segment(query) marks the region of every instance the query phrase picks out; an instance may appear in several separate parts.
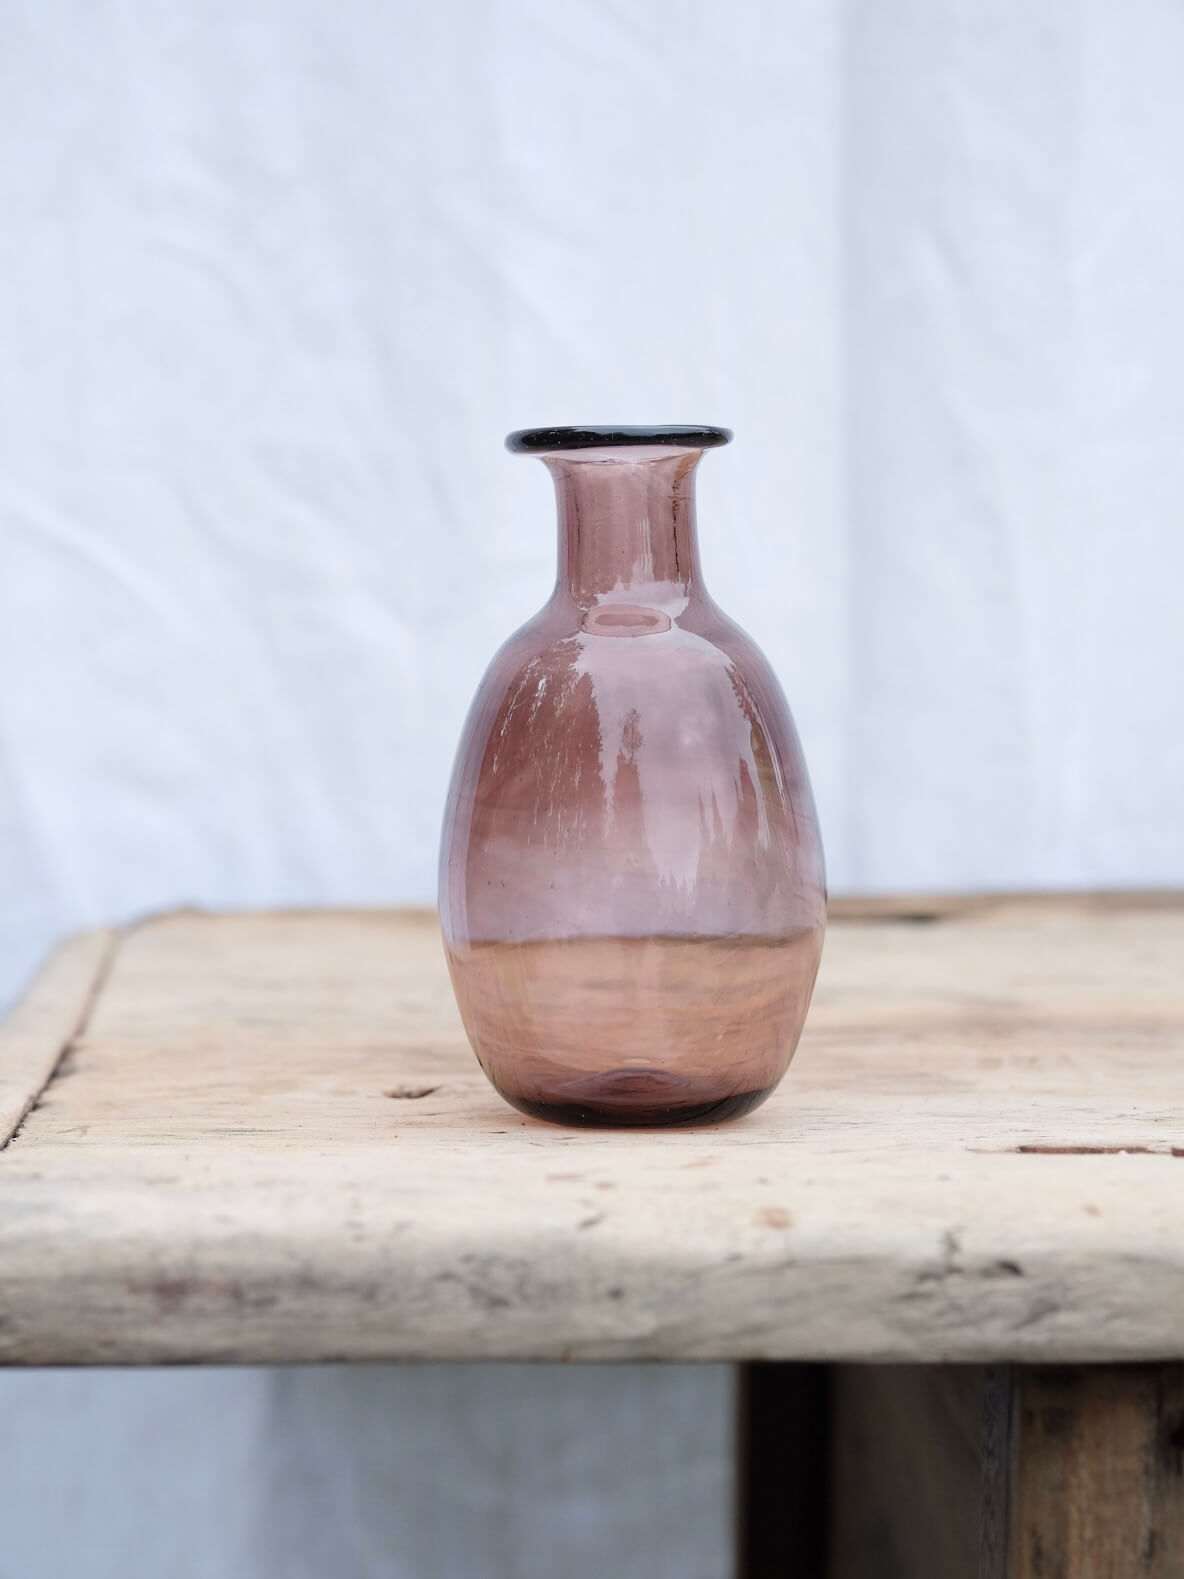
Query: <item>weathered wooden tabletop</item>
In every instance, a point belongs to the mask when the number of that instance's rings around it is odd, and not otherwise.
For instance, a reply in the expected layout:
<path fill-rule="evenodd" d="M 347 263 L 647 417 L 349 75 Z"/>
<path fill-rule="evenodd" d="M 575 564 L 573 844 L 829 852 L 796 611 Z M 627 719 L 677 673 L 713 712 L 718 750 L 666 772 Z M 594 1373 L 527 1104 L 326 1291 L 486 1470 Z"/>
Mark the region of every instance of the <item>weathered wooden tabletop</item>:
<path fill-rule="evenodd" d="M 519 1117 L 487 1085 L 466 1044 L 450 994 L 434 917 L 428 913 L 180 914 L 66 944 L 0 1030 L 0 1361 L 50 1363 L 525 1357 L 1109 1360 L 1184 1356 L 1184 896 L 1111 898 L 994 899 L 837 906 L 807 1033 L 786 1081 L 763 1109 L 735 1124 L 672 1132 L 568 1131 Z"/>

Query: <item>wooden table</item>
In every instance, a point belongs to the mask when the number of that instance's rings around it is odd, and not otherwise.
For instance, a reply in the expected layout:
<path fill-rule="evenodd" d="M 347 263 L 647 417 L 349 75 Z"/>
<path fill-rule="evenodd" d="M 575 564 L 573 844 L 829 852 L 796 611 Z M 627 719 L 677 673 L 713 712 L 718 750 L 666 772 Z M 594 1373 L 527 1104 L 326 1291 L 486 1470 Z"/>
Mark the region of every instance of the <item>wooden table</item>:
<path fill-rule="evenodd" d="M 0 1361 L 24 1365 L 447 1359 L 748 1361 L 746 1574 L 1064 1579 L 1184 1575 L 1184 1367 L 1184 1213 L 1184 896 L 851 902 L 837 905 L 808 1031 L 789 1077 L 763 1110 L 733 1125 L 667 1132 L 567 1131 L 520 1118 L 489 1089 L 462 1037 L 431 913 L 177 914 L 70 941 L 51 960 L 0 1031 Z"/>

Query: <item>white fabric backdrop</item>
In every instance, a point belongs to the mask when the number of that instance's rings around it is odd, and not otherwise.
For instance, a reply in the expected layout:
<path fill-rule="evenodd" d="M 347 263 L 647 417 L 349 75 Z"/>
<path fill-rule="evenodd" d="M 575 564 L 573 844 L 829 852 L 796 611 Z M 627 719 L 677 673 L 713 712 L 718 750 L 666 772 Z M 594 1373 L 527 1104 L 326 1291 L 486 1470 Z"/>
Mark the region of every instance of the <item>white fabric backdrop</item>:
<path fill-rule="evenodd" d="M 501 452 L 504 431 L 530 422 L 722 420 L 739 438 L 702 467 L 703 553 L 713 592 L 761 641 L 787 685 L 812 766 L 835 889 L 1184 882 L 1184 619 L 1184 310 L 1184 11 L 1171 0 L 876 0 L 698 3 L 250 0 L 240 6 L 12 0 L 0 59 L 6 131 L 0 160 L 0 1000 L 63 929 L 168 905 L 423 900 L 432 894 L 439 809 L 454 739 L 485 658 L 550 589 L 554 550 L 551 500 L 542 467 Z M 28 1526 L 41 1558 L 0 1552 L 0 1572 L 125 1573 L 114 1484 L 183 1520 L 172 1573 L 253 1573 L 250 1548 L 172 1490 L 177 1459 L 134 1451 L 74 1530 Z M 50 1471 L 99 1381 L 22 1382 L 24 1444 Z M 394 1542 L 409 1574 L 458 1572 L 395 1493 L 350 1572 L 377 1573 Z M 727 1389 L 704 1373 L 671 1373 L 714 1426 L 692 1449 L 654 1442 L 692 1481 L 727 1441 Z M 164 1379 L 104 1382 L 103 1408 L 168 1429 Z M 185 1410 L 211 1423 L 275 1383 L 243 1376 L 190 1384 Z M 234 1530 L 263 1493 L 231 1458 L 201 1471 Z M 649 1573 L 663 1532 L 634 1523 L 628 1538 Z M 517 1441 L 535 1417 L 509 1393 L 500 1406 Z M 724 1558 L 696 1535 L 678 1572 Z M 412 1434 L 440 1400 L 403 1401 Z M 712 1517 L 723 1531 L 729 1491 L 721 1470 Z M 0 1473 L 4 1521 L 18 1482 Z M 341 1487 L 363 1472 L 342 1449 Z M 456 1452 L 469 1427 L 451 1404 Z"/>

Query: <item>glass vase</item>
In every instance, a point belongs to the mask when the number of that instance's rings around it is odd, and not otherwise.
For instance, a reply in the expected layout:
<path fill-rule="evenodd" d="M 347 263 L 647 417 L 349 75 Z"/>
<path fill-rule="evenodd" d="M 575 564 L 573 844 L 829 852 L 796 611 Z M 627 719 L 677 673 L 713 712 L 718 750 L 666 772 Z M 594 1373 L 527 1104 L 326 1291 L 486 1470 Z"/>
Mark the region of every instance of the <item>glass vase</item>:
<path fill-rule="evenodd" d="M 465 724 L 447 800 L 440 863 L 440 910 L 448 965 L 465 1029 L 482 1067 L 500 1095 L 526 1114 L 568 1124 L 667 1125 L 738 1117 L 764 1100 L 787 1069 L 800 1036 L 820 959 L 825 921 L 824 861 L 806 768 L 787 705 L 770 667 L 750 638 L 711 601 L 700 576 L 693 483 L 702 452 L 731 439 L 723 427 L 533 429 L 509 435 L 509 450 L 541 457 L 554 481 L 558 504 L 559 570 L 551 600 L 498 651 L 483 679 Z"/>

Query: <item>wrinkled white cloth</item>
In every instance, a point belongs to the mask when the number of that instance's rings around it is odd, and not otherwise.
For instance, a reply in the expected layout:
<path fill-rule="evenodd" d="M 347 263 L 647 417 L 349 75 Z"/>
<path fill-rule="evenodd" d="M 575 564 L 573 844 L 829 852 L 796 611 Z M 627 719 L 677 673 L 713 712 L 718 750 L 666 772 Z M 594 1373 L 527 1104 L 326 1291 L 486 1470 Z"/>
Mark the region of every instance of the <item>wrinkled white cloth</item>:
<path fill-rule="evenodd" d="M 441 801 L 454 741 L 480 671 L 497 643 L 546 596 L 554 570 L 553 506 L 543 468 L 500 449 L 506 429 L 539 420 L 727 421 L 738 440 L 701 467 L 701 534 L 709 586 L 767 650 L 789 693 L 811 762 L 835 889 L 1181 882 L 1184 500 L 1184 193 L 1177 154 L 1184 141 L 1184 13 L 1170 3 L 946 6 L 606 4 L 258 4 L 218 14 L 189 0 L 131 11 L 101 3 L 18 7 L 0 63 L 9 134 L 0 150 L 5 222 L 0 261 L 0 875 L 0 976 L 6 992 L 62 928 L 165 905 L 430 899 Z"/>

